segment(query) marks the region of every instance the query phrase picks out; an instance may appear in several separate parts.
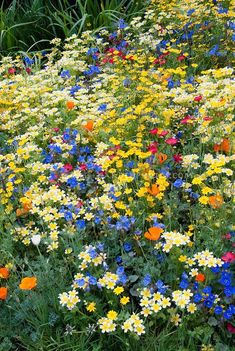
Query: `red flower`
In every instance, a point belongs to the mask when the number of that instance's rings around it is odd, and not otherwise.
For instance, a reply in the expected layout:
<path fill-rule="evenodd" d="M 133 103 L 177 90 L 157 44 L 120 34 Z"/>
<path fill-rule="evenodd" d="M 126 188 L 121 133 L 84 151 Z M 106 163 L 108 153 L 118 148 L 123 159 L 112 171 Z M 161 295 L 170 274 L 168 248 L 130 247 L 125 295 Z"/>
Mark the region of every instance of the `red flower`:
<path fill-rule="evenodd" d="M 235 261 L 235 253 L 231 252 L 226 252 L 221 258 L 223 261 L 231 263 Z"/>
<path fill-rule="evenodd" d="M 13 68 L 9 68 L 8 71 L 9 74 L 14 74 L 16 70 Z"/>
<path fill-rule="evenodd" d="M 187 57 L 183 55 L 183 54 L 177 57 L 178 62 L 179 61 L 182 61 Z"/>
<path fill-rule="evenodd" d="M 177 154 L 173 155 L 173 158 L 176 163 L 179 163 L 183 161 L 181 160 L 183 160 L 181 155 L 180 154 Z"/>

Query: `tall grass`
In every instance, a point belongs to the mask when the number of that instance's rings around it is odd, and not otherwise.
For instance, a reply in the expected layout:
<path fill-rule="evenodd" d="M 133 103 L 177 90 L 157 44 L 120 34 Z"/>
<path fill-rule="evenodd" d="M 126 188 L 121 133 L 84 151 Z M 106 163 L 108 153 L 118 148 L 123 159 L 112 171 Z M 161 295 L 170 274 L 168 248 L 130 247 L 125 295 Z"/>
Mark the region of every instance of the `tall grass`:
<path fill-rule="evenodd" d="M 135 0 L 78 0 L 74 1 L 66 0 L 49 1 L 41 0 L 14 0 L 10 2 L 3 1 L 0 8 L 0 51 L 1 55 L 11 52 L 20 51 L 26 51 L 30 47 L 36 50 L 44 49 L 49 47 L 49 42 L 55 37 L 59 37 L 63 39 L 74 34 L 79 34 L 84 30 L 89 29 L 94 30 L 98 28 L 105 27 L 110 29 L 120 18 L 127 20 L 143 10 L 146 3 L 145 1 Z"/>

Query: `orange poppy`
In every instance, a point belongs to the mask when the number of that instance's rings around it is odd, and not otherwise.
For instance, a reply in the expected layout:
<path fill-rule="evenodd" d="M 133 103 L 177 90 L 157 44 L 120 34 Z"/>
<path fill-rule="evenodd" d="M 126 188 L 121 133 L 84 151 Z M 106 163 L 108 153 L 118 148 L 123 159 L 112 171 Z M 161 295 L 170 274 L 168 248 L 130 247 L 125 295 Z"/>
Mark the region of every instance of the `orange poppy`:
<path fill-rule="evenodd" d="M 201 282 L 205 281 L 205 275 L 201 273 L 197 274 L 197 275 L 195 279 L 196 281 L 200 281 Z"/>
<path fill-rule="evenodd" d="M 215 152 L 221 151 L 228 152 L 229 152 L 230 148 L 230 143 L 229 139 L 223 139 L 223 141 L 219 144 L 215 144 L 213 148 Z"/>
<path fill-rule="evenodd" d="M 159 153 L 157 156 L 158 160 L 160 164 L 164 163 L 168 157 L 167 156 L 167 155 L 163 153 Z"/>
<path fill-rule="evenodd" d="M 150 227 L 147 232 L 146 231 L 144 235 L 146 239 L 153 241 L 155 241 L 159 239 L 161 234 L 163 231 L 163 229 L 159 227 Z"/>
<path fill-rule="evenodd" d="M 0 287 L 0 300 L 6 300 L 8 292 L 8 289 L 5 287 Z"/>
<path fill-rule="evenodd" d="M 89 120 L 86 124 L 85 126 L 84 124 L 84 127 L 86 130 L 91 132 L 92 131 L 94 126 L 94 122 L 91 120 Z"/>
<path fill-rule="evenodd" d="M 26 277 L 22 279 L 20 284 L 19 286 L 21 290 L 31 290 L 37 286 L 37 278 L 35 277 Z"/>
<path fill-rule="evenodd" d="M 7 279 L 8 278 L 10 273 L 9 274 L 9 270 L 5 267 L 1 267 L 3 268 L 0 268 L 0 278 L 5 279 Z"/>
<path fill-rule="evenodd" d="M 66 104 L 67 108 L 70 110 L 74 108 L 75 106 L 74 102 L 70 101 L 69 100 Z"/>
<path fill-rule="evenodd" d="M 151 186 L 152 187 L 147 189 L 150 194 L 154 196 L 157 196 L 155 195 L 159 194 L 160 190 L 159 189 L 159 185 L 155 184 L 154 184 Z"/>
<path fill-rule="evenodd" d="M 210 196 L 209 199 L 209 201 L 208 201 L 211 207 L 215 209 L 220 208 L 224 201 L 222 196 L 220 195 L 213 195 L 215 196 Z"/>

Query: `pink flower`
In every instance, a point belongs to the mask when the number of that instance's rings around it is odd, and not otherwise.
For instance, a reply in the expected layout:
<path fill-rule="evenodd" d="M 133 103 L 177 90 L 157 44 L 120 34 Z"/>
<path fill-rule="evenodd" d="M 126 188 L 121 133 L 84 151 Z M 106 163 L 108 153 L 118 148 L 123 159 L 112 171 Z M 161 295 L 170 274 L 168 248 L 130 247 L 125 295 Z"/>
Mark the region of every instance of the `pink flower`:
<path fill-rule="evenodd" d="M 157 142 L 153 142 L 148 148 L 148 152 L 149 151 L 153 154 L 157 153 L 158 149 L 157 148 L 158 143 Z"/>
<path fill-rule="evenodd" d="M 157 134 L 158 133 L 158 129 L 156 128 L 153 129 L 148 132 L 153 135 Z"/>
<path fill-rule="evenodd" d="M 202 100 L 202 96 L 200 94 L 198 97 L 197 95 L 194 99 L 194 101 L 197 101 L 198 102 Z"/>
<path fill-rule="evenodd" d="M 211 117 L 207 117 L 209 116 L 203 118 L 204 121 L 210 121 L 214 119 Z"/>
<path fill-rule="evenodd" d="M 235 334 L 235 328 L 231 323 L 227 323 L 226 327 L 229 332 L 233 334 Z"/>
<path fill-rule="evenodd" d="M 221 258 L 223 261 L 231 263 L 235 261 L 235 254 L 232 252 L 226 252 Z"/>
<path fill-rule="evenodd" d="M 189 115 L 187 115 L 187 116 L 183 118 L 180 122 L 182 124 L 186 124 L 190 122 L 190 121 L 194 119 L 194 117 Z"/>
<path fill-rule="evenodd" d="M 60 128 L 56 127 L 57 128 L 53 128 L 54 133 L 55 132 L 59 132 Z"/>
<path fill-rule="evenodd" d="M 87 165 L 85 164 L 81 164 L 80 169 L 83 171 L 87 170 Z"/>
<path fill-rule="evenodd" d="M 166 143 L 170 145 L 174 145 L 178 143 L 178 139 L 174 138 L 167 138 L 169 139 L 165 140 Z"/>
<path fill-rule="evenodd" d="M 16 70 L 13 68 L 9 68 L 8 71 L 9 74 L 14 74 Z"/>
<path fill-rule="evenodd" d="M 73 166 L 70 164 L 65 164 L 63 167 L 66 173 L 72 171 L 73 170 Z"/>

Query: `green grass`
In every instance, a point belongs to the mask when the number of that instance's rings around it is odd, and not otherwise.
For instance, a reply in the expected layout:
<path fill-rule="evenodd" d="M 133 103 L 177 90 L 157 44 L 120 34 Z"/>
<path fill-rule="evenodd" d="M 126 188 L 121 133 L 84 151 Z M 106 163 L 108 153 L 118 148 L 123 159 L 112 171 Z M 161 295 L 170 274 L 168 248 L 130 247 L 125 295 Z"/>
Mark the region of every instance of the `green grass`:
<path fill-rule="evenodd" d="M 142 11 L 145 6 L 145 1 L 136 0 L 108 0 L 104 1 L 92 0 L 77 0 L 72 6 L 68 0 L 49 1 L 37 0 L 13 0 L 9 6 L 3 1 L 0 10 L 0 54 L 5 55 L 11 52 L 48 49 L 50 46 L 49 42 L 55 37 L 64 39 L 74 34 L 80 34 L 85 30 L 95 30 L 99 28 L 106 28 L 111 29 L 114 25 L 121 18 L 128 20 Z"/>

